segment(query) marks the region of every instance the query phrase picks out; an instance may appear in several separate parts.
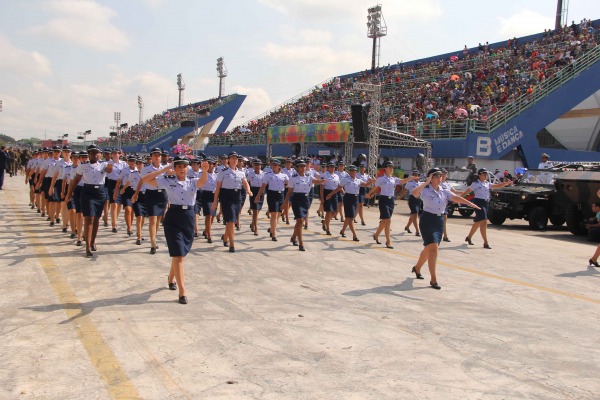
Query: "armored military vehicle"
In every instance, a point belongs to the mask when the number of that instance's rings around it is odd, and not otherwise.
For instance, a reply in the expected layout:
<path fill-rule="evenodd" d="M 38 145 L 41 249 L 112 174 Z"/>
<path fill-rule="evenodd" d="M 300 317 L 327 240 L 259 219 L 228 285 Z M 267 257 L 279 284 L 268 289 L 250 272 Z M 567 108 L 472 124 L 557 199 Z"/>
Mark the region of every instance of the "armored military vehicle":
<path fill-rule="evenodd" d="M 587 235 L 585 224 L 590 218 L 594 218 L 595 216 L 591 209 L 592 203 L 599 201 L 598 192 L 600 189 L 600 166 L 593 166 L 585 170 L 563 172 L 556 180 L 556 184 L 557 192 L 555 198 L 555 202 L 560 208 L 565 210 L 565 216 L 567 227 L 572 234 L 579 235 Z"/>

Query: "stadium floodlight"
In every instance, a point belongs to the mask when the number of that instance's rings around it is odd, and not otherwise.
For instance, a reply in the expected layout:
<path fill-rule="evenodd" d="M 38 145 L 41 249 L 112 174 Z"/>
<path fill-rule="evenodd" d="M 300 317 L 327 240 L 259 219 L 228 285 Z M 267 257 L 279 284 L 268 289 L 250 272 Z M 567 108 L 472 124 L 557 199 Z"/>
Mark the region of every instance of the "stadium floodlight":
<path fill-rule="evenodd" d="M 222 96 L 224 91 L 224 78 L 227 77 L 228 72 L 225 66 L 223 57 L 219 57 L 217 60 L 217 67 L 216 69 L 218 73 L 219 81 L 219 94 L 218 96 L 219 100 Z"/>
<path fill-rule="evenodd" d="M 143 116 L 143 112 L 144 104 L 141 96 L 139 95 L 138 96 L 139 117 L 139 122 L 140 126 L 142 124 Z"/>
<path fill-rule="evenodd" d="M 379 56 L 380 38 L 387 35 L 387 27 L 382 13 L 382 9 L 381 5 L 377 5 L 368 9 L 367 24 L 367 37 L 373 39 L 372 60 L 372 64 L 371 69 L 374 70 L 376 66 L 376 59 L 379 66 Z"/>
<path fill-rule="evenodd" d="M 183 103 L 183 93 L 185 89 L 185 84 L 183 80 L 182 75 L 180 72 L 177 76 L 177 83 L 178 87 L 179 95 L 178 107 L 181 107 Z"/>

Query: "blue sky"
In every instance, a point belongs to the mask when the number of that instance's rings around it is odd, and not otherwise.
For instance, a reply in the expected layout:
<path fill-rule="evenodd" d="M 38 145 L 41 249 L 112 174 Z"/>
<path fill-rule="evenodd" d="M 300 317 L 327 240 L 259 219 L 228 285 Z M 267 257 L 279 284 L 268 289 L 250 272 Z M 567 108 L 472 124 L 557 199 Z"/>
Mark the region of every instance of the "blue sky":
<path fill-rule="evenodd" d="M 352 0 L 225 0 L 221 1 L 179 0 L 131 0 L 109 1 L 65 0 L 1 0 L 0 5 L 0 96 L 4 108 L 0 115 L 0 132 L 17 138 L 36 137 L 54 139 L 67 132 L 73 140 L 77 132 L 92 129 L 92 138 L 109 135 L 115 110 L 121 112 L 121 122 L 136 123 L 138 119 L 137 95 L 142 96 L 145 105 L 144 116 L 149 117 L 177 104 L 176 74 L 181 73 L 186 84 L 185 103 L 216 97 L 218 93 L 216 59 L 223 56 L 229 74 L 225 82 L 225 92 L 247 94 L 248 98 L 230 128 L 251 119 L 290 98 L 333 76 L 370 68 L 371 42 L 366 36 L 366 10 L 376 1 Z M 475 46 L 480 42 L 492 42 L 542 31 L 554 26 L 556 0 L 501 1 L 390 0 L 380 1 L 389 34 L 381 40 L 381 64 L 406 61 Z M 596 0 L 570 0 L 568 20 L 600 19 L 600 3 Z"/>

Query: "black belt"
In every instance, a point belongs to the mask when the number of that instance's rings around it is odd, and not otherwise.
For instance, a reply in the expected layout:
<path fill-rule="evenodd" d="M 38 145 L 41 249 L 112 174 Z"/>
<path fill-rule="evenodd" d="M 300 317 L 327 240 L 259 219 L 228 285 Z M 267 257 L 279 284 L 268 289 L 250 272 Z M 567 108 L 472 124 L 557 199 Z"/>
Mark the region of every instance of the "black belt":
<path fill-rule="evenodd" d="M 233 189 L 221 188 L 221 191 L 226 192 L 237 192 L 241 189 Z"/>
<path fill-rule="evenodd" d="M 163 191 L 163 189 L 145 189 L 148 191 L 160 193 L 164 192 Z"/>
<path fill-rule="evenodd" d="M 429 211 L 423 211 L 423 213 L 424 213 L 440 217 L 441 216 L 445 214 L 446 213 L 440 213 L 440 214 L 428 212 Z"/>
<path fill-rule="evenodd" d="M 104 187 L 104 185 L 102 184 L 85 184 L 82 186 L 89 188 L 99 189 Z"/>
<path fill-rule="evenodd" d="M 106 179 L 106 180 L 115 182 L 118 180 L 107 178 Z"/>
<path fill-rule="evenodd" d="M 309 193 L 295 192 L 292 193 L 295 195 L 300 195 L 308 197 L 309 195 Z"/>
<path fill-rule="evenodd" d="M 275 192 L 280 194 L 283 193 L 284 190 L 274 190 L 268 189 L 268 192 Z"/>
<path fill-rule="evenodd" d="M 170 204 L 169 208 L 172 208 L 176 210 L 183 210 L 194 209 L 195 206 L 193 205 L 180 205 Z"/>

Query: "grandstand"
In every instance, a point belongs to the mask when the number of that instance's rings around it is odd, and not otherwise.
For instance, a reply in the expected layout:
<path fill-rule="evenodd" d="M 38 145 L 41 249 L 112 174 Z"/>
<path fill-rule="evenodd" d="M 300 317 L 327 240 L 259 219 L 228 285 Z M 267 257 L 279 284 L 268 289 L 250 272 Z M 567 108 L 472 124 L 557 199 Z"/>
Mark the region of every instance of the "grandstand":
<path fill-rule="evenodd" d="M 205 152 L 209 154 L 220 154 L 234 146 L 245 155 L 266 155 L 269 128 L 290 126 L 304 127 L 319 123 L 340 124 L 351 122 L 351 105 L 370 102 L 369 94 L 353 89 L 356 81 L 382 84 L 381 127 L 411 135 L 432 142 L 434 164 L 451 167 L 464 164 L 463 160 L 471 153 L 483 167 L 489 162 L 500 168 L 505 161 L 507 168 L 537 164 L 541 152 L 549 153 L 554 160 L 597 160 L 600 146 L 600 47 L 598 43 L 598 21 L 585 21 L 581 25 L 519 38 L 381 68 L 374 71 L 363 71 L 332 78 L 255 118 L 245 125 L 212 137 Z M 411 168 L 418 149 L 383 148 L 380 155 L 398 159 L 404 168 Z M 315 154 L 323 150 L 339 151 L 341 144 L 310 144 L 307 153 Z M 273 153 L 279 155 L 291 155 L 295 148 L 287 144 L 274 144 Z M 354 143 L 354 154 L 366 152 L 364 143 Z"/>

